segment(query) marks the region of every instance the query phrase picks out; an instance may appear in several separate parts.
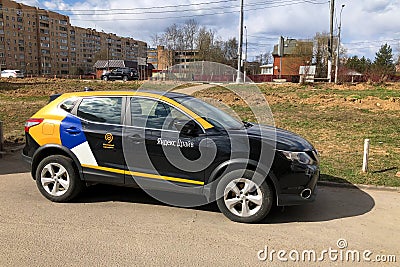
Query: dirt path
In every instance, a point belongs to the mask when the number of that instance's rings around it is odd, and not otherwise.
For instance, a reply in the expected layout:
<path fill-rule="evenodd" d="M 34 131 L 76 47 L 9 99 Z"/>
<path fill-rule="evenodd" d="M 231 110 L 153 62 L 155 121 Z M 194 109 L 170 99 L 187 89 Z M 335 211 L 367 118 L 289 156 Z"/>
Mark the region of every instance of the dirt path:
<path fill-rule="evenodd" d="M 215 86 L 216 85 L 208 84 L 203 84 L 201 85 L 196 86 L 180 89 L 174 90 L 174 92 L 179 93 L 190 95 L 194 94 L 196 92 L 204 90 Z"/>

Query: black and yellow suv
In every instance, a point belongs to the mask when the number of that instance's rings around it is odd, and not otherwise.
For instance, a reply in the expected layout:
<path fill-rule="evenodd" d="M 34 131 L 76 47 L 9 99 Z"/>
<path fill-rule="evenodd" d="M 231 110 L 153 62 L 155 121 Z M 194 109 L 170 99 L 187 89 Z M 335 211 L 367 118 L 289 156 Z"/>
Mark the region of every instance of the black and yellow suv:
<path fill-rule="evenodd" d="M 316 195 L 316 186 L 319 175 L 319 160 L 317 152 L 309 142 L 295 134 L 278 128 L 239 121 L 217 108 L 199 99 L 184 94 L 134 91 L 84 92 L 63 94 L 51 102 L 26 122 L 26 145 L 23 151 L 24 158 L 31 164 L 31 173 L 37 184 L 39 191 L 48 199 L 55 202 L 67 202 L 78 196 L 87 185 L 102 183 L 127 186 L 138 186 L 149 192 L 164 192 L 174 196 L 173 200 L 180 199 L 182 194 L 186 198 L 202 196 L 211 202 L 216 201 L 223 214 L 233 221 L 250 223 L 259 221 L 266 217 L 273 205 L 280 206 L 296 205 L 313 201 Z"/>

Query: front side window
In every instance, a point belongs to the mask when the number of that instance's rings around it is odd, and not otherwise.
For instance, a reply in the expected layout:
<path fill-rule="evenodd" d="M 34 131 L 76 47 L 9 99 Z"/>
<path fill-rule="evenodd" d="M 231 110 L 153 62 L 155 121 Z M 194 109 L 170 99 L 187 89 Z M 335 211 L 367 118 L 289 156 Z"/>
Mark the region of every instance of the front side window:
<path fill-rule="evenodd" d="M 121 117 L 122 97 L 94 97 L 92 98 L 84 98 L 78 108 L 77 116 L 81 118 L 89 121 L 102 123 L 113 124 L 121 124 Z"/>
<path fill-rule="evenodd" d="M 174 99 L 176 101 L 194 112 L 201 117 L 205 119 L 210 123 L 215 126 L 222 129 L 228 130 L 232 130 L 243 129 L 244 126 L 242 122 L 234 118 L 230 115 L 212 105 L 205 102 L 199 99 L 191 97 L 182 97 Z"/>
<path fill-rule="evenodd" d="M 131 115 L 132 125 L 138 127 L 144 127 L 154 129 L 160 129 L 166 130 L 179 131 L 180 125 L 183 125 L 192 120 L 192 119 L 177 109 L 161 101 L 156 100 L 152 99 L 142 98 L 131 98 Z"/>

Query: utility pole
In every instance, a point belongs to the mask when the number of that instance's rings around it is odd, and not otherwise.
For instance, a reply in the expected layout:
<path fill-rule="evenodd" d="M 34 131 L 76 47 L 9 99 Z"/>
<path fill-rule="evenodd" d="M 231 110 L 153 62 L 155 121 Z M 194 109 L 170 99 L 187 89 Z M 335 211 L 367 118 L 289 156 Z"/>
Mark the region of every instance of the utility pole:
<path fill-rule="evenodd" d="M 110 72 L 110 57 L 109 55 L 111 43 L 111 39 L 109 36 L 107 39 L 107 72 Z"/>
<path fill-rule="evenodd" d="M 342 17 L 342 12 L 345 5 L 343 4 L 341 8 L 340 15 L 339 25 L 338 28 L 338 37 L 337 52 L 336 61 L 335 78 L 335 84 L 339 83 L 338 82 L 338 76 L 340 60 L 340 51 L 341 35 Z"/>
<path fill-rule="evenodd" d="M 335 1 L 336 0 L 330 0 L 331 5 L 330 10 L 330 35 L 328 51 L 329 51 L 328 68 L 328 72 L 327 77 L 330 84 L 332 81 L 332 69 L 333 51 L 333 35 L 334 19 Z"/>
<path fill-rule="evenodd" d="M 246 82 L 247 74 L 247 59 L 248 45 L 248 41 L 247 28 L 248 27 L 244 26 L 245 32 L 245 48 L 244 65 L 244 83 Z"/>
<path fill-rule="evenodd" d="M 237 76 L 236 83 L 242 83 L 241 71 L 243 47 L 243 25 L 244 19 L 243 15 L 244 11 L 244 0 L 241 0 L 240 20 L 239 31 L 239 37 L 238 56 L 238 63 Z"/>

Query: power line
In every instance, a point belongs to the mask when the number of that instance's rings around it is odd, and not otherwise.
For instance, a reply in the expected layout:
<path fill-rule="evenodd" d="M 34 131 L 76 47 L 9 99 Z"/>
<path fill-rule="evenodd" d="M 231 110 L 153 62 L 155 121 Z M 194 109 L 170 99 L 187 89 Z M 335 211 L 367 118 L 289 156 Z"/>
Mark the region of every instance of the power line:
<path fill-rule="evenodd" d="M 205 2 L 189 4 L 167 5 L 165 6 L 141 7 L 135 8 L 109 9 L 99 9 L 96 11 L 117 11 L 136 10 L 149 10 L 153 9 L 172 8 L 180 7 L 195 6 L 206 5 L 223 3 L 232 2 L 237 2 L 237 0 L 220 0 L 222 1 L 217 1 Z M 62 10 L 53 10 L 51 11 L 60 12 L 70 12 L 89 11 L 93 11 L 93 9 L 66 9 Z"/>
<path fill-rule="evenodd" d="M 342 43 L 345 44 L 351 45 L 356 44 L 363 44 L 374 43 L 391 42 L 400 42 L 400 39 L 390 39 L 386 40 L 374 40 L 362 41 L 356 42 L 346 43 Z"/>
<path fill-rule="evenodd" d="M 92 12 L 90 13 L 74 13 L 69 16 L 90 15 L 102 16 L 115 15 L 132 15 L 155 14 L 173 13 L 188 12 L 194 12 L 210 10 L 213 10 L 217 7 L 206 7 L 198 9 L 186 9 L 180 10 L 175 8 L 174 10 L 150 11 L 142 11 L 138 12 L 136 11 L 141 10 L 141 8 L 135 9 L 134 8 L 130 9 L 121 9 L 99 10 L 75 10 L 72 12 Z M 277 1 L 271 0 L 273 1 L 267 1 L 252 3 L 245 4 L 244 6 L 248 7 L 264 5 L 270 5 L 280 6 L 283 4 L 288 5 L 304 3 L 317 5 L 321 4 L 325 4 L 328 2 L 321 2 L 302 0 L 297 0 Z M 239 8 L 239 6 L 235 6 L 229 5 L 231 6 L 218 6 L 219 9 L 224 9 Z M 151 8 L 143 8 L 147 10 L 152 9 L 160 9 L 163 7 L 155 7 Z M 133 11 L 137 12 L 114 12 L 115 11 Z M 180 5 L 183 6 L 191 6 L 189 5 Z M 100 12 L 107 12 L 105 13 L 98 13 Z M 225 0 L 220 2 L 226 2 Z M 168 8 L 171 6 L 165 6 Z"/>
<path fill-rule="evenodd" d="M 113 18 L 113 20 L 124 21 L 137 21 L 154 20 L 171 19 L 175 19 L 191 17 L 201 17 L 208 16 L 221 15 L 226 14 L 239 13 L 239 11 L 221 11 L 219 12 L 210 13 L 202 14 L 196 14 L 186 15 L 163 17 L 140 18 Z M 260 7 L 254 8 L 250 8 L 244 10 L 246 11 L 254 11 L 272 8 L 281 7 L 306 3 L 309 4 L 325 4 L 329 2 L 312 2 L 304 0 L 300 1 L 291 1 L 286 3 L 282 3 L 280 0 L 281 4 L 277 4 L 269 6 Z M 79 21 L 109 21 L 109 19 L 79 19 Z M 132 15 L 127 13 L 126 15 Z M 113 14 L 108 14 L 111 15 L 115 15 Z M 97 14 L 93 14 L 94 16 Z"/>
<path fill-rule="evenodd" d="M 189 7 L 205 5 L 211 5 L 223 3 L 228 3 L 233 2 L 237 3 L 237 0 L 223 0 L 219 1 L 206 2 L 189 4 L 172 5 L 160 6 L 146 7 L 130 8 L 108 9 L 99 9 L 95 10 L 91 9 L 72 9 L 54 10 L 51 11 L 58 12 L 94 12 L 92 11 L 101 12 L 125 11 L 133 10 L 134 11 L 142 10 L 165 9 L 172 8 L 176 9 L 178 7 Z M 271 0 L 267 1 L 252 3 L 248 3 L 244 6 L 254 6 L 264 4 L 275 4 L 284 2 L 300 2 L 294 0 L 281 1 L 275 0 Z M 316 4 L 324 4 L 330 1 L 322 1 L 303 0 L 299 1 L 303 3 Z M 221 8 L 228 8 L 232 6 L 226 6 Z M 202 9 L 198 9 L 194 11 L 201 10 Z M 180 12 L 179 10 L 175 12 Z M 296 4 L 298 3 L 293 3 Z M 220 8 L 222 7 L 217 7 Z"/>
<path fill-rule="evenodd" d="M 73 14 L 66 14 L 71 17 L 88 16 L 101 16 L 124 15 L 135 15 L 156 14 L 175 13 L 204 11 L 217 9 L 230 9 L 239 8 L 239 6 L 232 6 L 206 7 L 194 9 L 179 9 L 179 7 L 192 7 L 206 5 L 213 5 L 223 3 L 228 3 L 237 2 L 237 0 L 222 0 L 220 1 L 206 2 L 189 4 L 171 5 L 149 7 L 110 9 L 100 9 L 96 10 L 90 9 L 75 9 L 53 10 L 49 10 L 52 12 L 62 12 L 71 13 Z M 276 0 L 271 0 L 247 4 L 244 6 L 251 7 L 244 10 L 246 11 L 250 11 L 294 5 L 303 4 L 310 4 L 319 5 L 329 3 L 327 1 L 295 0 L 278 1 Z M 142 20 L 178 19 L 184 17 L 199 17 L 235 13 L 239 13 L 239 10 L 229 11 L 225 10 L 225 11 L 203 14 L 182 15 L 175 17 L 161 17 L 139 18 L 113 18 L 113 20 L 127 21 Z M 80 21 L 109 21 L 109 19 L 80 19 Z M 36 13 L 36 10 L 24 10 L 25 13 Z M 158 9 L 168 9 L 170 8 L 175 8 L 173 10 L 151 11 Z M 133 12 L 114 12 L 116 11 L 135 11 Z M 42 12 L 47 10 L 38 10 Z M 78 12 L 87 12 L 85 13 L 76 13 Z M 250 8 L 256 6 L 258 8 Z M 98 13 L 100 12 L 107 12 L 105 13 Z M 137 11 L 145 10 L 141 12 Z"/>

